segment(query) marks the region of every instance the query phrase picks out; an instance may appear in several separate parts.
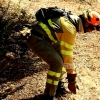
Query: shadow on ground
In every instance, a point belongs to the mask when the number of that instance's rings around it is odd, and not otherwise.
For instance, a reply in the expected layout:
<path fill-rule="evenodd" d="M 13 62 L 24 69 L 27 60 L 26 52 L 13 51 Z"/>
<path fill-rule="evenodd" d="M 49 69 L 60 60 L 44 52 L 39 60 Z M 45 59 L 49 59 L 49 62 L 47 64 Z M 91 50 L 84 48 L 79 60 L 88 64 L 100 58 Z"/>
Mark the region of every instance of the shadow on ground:
<path fill-rule="evenodd" d="M 46 68 L 45 64 L 41 63 L 43 62 L 41 58 L 38 57 L 33 55 L 33 58 L 32 56 L 28 57 L 18 58 L 14 58 L 12 59 L 8 57 L 4 57 L 0 62 L 1 62 L 0 71 L 0 84 L 4 83 L 8 81 L 17 81 L 27 76 L 29 76 L 41 71 L 46 70 Z"/>

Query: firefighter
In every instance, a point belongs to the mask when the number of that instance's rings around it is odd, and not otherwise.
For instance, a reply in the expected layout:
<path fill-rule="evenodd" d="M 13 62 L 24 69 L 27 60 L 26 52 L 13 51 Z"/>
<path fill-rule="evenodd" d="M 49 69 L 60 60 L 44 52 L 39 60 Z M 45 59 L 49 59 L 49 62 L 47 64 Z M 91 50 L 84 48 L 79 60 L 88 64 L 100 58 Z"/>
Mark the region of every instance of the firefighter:
<path fill-rule="evenodd" d="M 50 67 L 47 74 L 46 84 L 44 92 L 44 96 L 43 94 L 42 97 L 43 99 L 39 99 L 42 98 L 36 97 L 40 100 L 54 100 L 54 98 L 58 99 L 57 98 L 64 95 L 68 92 L 64 86 L 64 82 L 65 84 L 67 78 L 68 82 L 68 89 L 74 94 L 76 94 L 76 90 L 78 86 L 77 87 L 76 81 L 76 77 L 77 75 L 74 67 L 73 60 L 73 50 L 74 42 L 76 37 L 76 33 L 84 33 L 93 31 L 93 30 L 97 28 L 94 28 L 100 24 L 100 14 L 97 12 L 90 9 L 88 9 L 81 14 L 77 16 L 78 15 L 70 15 L 70 16 L 71 20 L 70 20 L 65 16 L 53 18 L 54 19 L 48 19 L 48 24 L 46 24 L 40 21 L 36 22 L 32 27 L 33 28 L 24 27 L 21 33 L 25 38 L 27 42 L 27 44 L 33 51 L 34 52 L 45 61 L 47 62 L 47 63 Z M 72 20 L 72 21 L 76 23 L 74 24 L 70 21 Z M 67 76 L 66 74 L 67 72 Z M 34 99 L 36 100 L 36 98 Z"/>

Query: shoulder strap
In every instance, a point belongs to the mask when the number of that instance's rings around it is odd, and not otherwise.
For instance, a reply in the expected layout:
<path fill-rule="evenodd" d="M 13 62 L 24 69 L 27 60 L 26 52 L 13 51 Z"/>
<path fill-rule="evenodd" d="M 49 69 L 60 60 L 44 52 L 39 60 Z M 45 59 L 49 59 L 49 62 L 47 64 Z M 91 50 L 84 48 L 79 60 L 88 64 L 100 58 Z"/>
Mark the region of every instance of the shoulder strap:
<path fill-rule="evenodd" d="M 75 26 L 77 25 L 77 22 L 73 20 L 70 16 L 71 15 L 76 15 L 71 11 L 65 11 L 64 16 L 67 17 L 70 22 Z"/>

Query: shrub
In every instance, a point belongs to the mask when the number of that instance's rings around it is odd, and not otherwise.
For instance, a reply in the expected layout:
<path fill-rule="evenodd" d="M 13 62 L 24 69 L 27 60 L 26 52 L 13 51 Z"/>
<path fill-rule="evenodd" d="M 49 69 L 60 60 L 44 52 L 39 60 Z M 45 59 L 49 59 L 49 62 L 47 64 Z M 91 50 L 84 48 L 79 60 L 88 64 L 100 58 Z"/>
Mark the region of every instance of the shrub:
<path fill-rule="evenodd" d="M 3 57 L 7 54 L 5 53 L 12 52 L 16 54 L 21 57 L 24 55 L 27 50 L 27 44 L 26 46 L 25 41 L 22 41 L 22 40 L 19 35 L 18 33 L 17 35 L 18 32 L 21 28 L 23 24 L 27 23 L 31 23 L 31 20 L 35 17 L 31 15 L 28 15 L 26 11 L 25 10 L 20 8 L 20 3 L 15 5 L 16 4 L 14 4 L 9 0 L 9 2 L 8 2 L 5 0 L 0 0 L 0 27 L 1 25 L 0 30 L 0 57 Z"/>

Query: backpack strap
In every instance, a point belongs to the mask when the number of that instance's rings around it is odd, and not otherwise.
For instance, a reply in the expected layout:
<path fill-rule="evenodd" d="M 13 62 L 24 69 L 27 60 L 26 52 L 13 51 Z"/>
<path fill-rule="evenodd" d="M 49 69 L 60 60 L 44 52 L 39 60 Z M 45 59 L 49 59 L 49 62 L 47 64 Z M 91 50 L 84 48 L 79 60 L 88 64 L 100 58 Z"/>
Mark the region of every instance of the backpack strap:
<path fill-rule="evenodd" d="M 65 11 L 64 15 L 66 19 L 66 16 L 70 22 L 71 22 L 76 28 L 77 24 L 76 20 L 74 20 L 69 16 L 72 15 L 76 15 L 70 11 Z"/>

